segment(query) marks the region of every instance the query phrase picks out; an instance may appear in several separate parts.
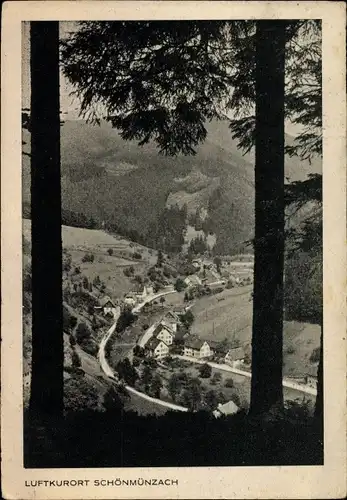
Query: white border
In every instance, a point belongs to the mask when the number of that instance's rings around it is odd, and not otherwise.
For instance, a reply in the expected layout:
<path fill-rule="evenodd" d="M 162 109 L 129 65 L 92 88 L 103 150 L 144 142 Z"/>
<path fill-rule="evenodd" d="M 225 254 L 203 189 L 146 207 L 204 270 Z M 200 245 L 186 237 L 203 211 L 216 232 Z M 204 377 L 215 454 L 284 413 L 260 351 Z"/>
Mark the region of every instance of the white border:
<path fill-rule="evenodd" d="M 104 498 L 273 498 L 342 498 L 346 493 L 345 477 L 346 473 L 346 341 L 346 167 L 345 18 L 344 3 L 330 2 L 144 2 L 57 1 L 19 2 L 14 1 L 3 4 L 2 42 L 2 124 L 1 133 L 2 167 L 1 177 L 2 227 L 1 237 L 2 251 L 2 434 L 2 484 L 4 497 L 17 499 Z M 324 324 L 325 340 L 324 349 L 325 371 L 325 466 L 319 467 L 246 467 L 123 469 L 57 469 L 25 470 L 22 463 L 22 381 L 21 366 L 22 352 L 21 329 L 21 154 L 21 20 L 48 20 L 165 19 L 256 19 L 265 18 L 292 19 L 315 18 L 323 20 L 323 99 L 324 147 L 323 168 L 324 188 Z M 127 487 L 47 488 L 30 489 L 24 486 L 25 479 L 91 479 L 101 478 L 126 479 L 160 477 L 179 478 L 179 487 Z"/>

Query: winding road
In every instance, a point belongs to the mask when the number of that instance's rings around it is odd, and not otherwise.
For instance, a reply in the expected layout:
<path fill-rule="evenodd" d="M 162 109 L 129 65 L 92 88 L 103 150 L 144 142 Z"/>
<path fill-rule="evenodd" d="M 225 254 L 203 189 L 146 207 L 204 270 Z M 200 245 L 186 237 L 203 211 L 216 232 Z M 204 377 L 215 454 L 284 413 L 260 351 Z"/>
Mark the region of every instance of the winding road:
<path fill-rule="evenodd" d="M 221 364 L 204 360 L 202 360 L 182 355 L 177 355 L 173 354 L 172 357 L 199 364 L 207 364 L 216 369 L 230 372 L 241 375 L 246 377 L 251 378 L 251 373 L 247 371 L 232 367 L 226 364 Z M 300 384 L 290 381 L 287 379 L 283 379 L 283 387 L 292 389 L 308 394 L 317 396 L 317 390 L 314 388 L 307 385 Z"/>
<path fill-rule="evenodd" d="M 114 371 L 107 362 L 105 350 L 107 343 L 113 334 L 115 330 L 120 313 L 120 307 L 118 307 L 114 318 L 115 320 L 113 324 L 103 337 L 99 345 L 98 358 L 101 367 L 104 373 L 110 378 L 118 382 L 118 377 Z M 135 394 L 143 399 L 170 409 L 183 412 L 187 412 L 188 408 L 158 399 L 138 391 L 131 386 L 125 385 L 125 387 L 129 393 Z M 164 295 L 175 292 L 175 290 L 170 290 L 147 297 L 147 299 L 132 309 L 132 312 L 139 312 L 145 304 Z"/>

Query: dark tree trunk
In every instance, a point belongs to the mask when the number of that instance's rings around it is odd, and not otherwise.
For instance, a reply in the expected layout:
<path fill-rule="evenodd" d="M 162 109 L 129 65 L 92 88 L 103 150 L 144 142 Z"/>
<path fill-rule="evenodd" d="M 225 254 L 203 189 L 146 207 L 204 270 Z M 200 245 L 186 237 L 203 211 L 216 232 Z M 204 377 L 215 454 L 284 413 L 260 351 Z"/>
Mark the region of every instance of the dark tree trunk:
<path fill-rule="evenodd" d="M 315 408 L 315 417 L 320 420 L 321 427 L 323 427 L 324 402 L 323 397 L 323 326 L 321 326 L 320 352 L 320 356 L 319 361 L 317 377 L 317 394 Z"/>
<path fill-rule="evenodd" d="M 62 261 L 61 216 L 60 158 L 59 53 L 59 22 L 31 22 L 31 57 L 30 61 L 31 77 L 31 209 L 32 231 L 32 375 L 30 405 L 30 412 L 32 416 L 61 415 L 63 408 L 63 339 L 62 316 Z"/>
<path fill-rule="evenodd" d="M 255 254 L 252 339 L 252 373 L 250 413 L 254 415 L 266 413 L 275 405 L 283 405 L 282 371 L 283 319 L 283 277 L 284 255 L 284 79 L 285 23 L 281 21 L 258 21 L 257 25 L 256 42 L 256 117 L 255 160 Z"/>

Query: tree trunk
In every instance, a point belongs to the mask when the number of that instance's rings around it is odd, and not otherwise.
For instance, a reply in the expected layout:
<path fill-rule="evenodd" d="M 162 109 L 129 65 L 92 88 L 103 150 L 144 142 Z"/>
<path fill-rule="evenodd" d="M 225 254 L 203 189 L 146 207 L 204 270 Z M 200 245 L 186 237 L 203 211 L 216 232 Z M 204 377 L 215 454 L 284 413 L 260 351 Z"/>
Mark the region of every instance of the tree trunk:
<path fill-rule="evenodd" d="M 284 255 L 284 67 L 285 45 L 285 23 L 281 21 L 258 21 L 256 37 L 256 103 L 255 158 L 255 242 L 254 246 L 255 256 L 252 336 L 252 376 L 250 414 L 257 415 L 266 413 L 275 405 L 283 405 L 282 369 L 283 323 L 283 277 Z"/>
<path fill-rule="evenodd" d="M 32 375 L 30 405 L 30 412 L 32 416 L 57 415 L 62 414 L 63 406 L 63 338 L 62 315 L 62 261 L 61 216 L 60 159 L 59 53 L 59 22 L 31 22 L 31 57 L 30 61 L 31 79 L 31 209 L 32 231 Z"/>

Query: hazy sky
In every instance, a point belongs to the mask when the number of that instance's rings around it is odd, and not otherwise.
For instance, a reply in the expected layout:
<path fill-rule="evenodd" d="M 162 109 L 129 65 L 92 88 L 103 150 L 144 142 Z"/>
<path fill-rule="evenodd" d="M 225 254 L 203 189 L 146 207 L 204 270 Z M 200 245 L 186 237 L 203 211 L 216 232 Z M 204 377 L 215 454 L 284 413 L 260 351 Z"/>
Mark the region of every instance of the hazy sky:
<path fill-rule="evenodd" d="M 29 43 L 30 26 L 29 22 L 23 22 L 22 39 L 22 105 L 25 109 L 30 107 L 30 41 Z M 61 110 L 64 114 L 64 119 L 79 119 L 79 101 L 71 96 L 72 87 L 61 72 L 60 77 L 60 98 Z M 60 34 L 61 38 L 65 37 L 69 32 L 76 30 L 76 22 L 60 22 Z M 288 121 L 286 121 L 286 133 L 296 136 L 301 127 L 294 125 Z"/>

